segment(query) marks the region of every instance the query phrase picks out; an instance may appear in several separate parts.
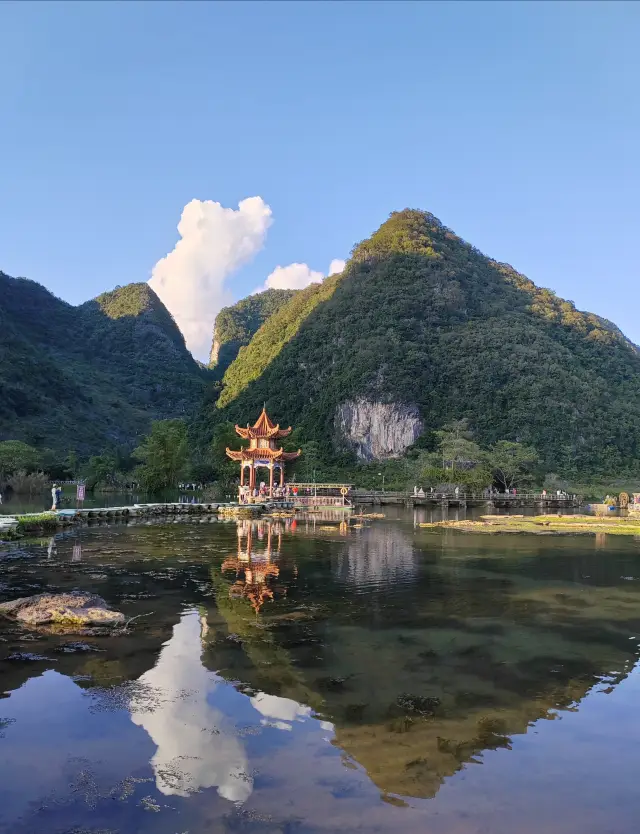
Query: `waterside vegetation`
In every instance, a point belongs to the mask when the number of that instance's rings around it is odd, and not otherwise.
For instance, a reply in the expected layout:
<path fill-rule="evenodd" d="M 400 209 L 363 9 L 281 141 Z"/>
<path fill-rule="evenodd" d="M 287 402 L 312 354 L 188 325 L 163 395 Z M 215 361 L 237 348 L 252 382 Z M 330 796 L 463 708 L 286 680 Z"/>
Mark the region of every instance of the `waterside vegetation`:
<path fill-rule="evenodd" d="M 562 516 L 556 515 L 525 516 L 519 515 L 486 515 L 477 520 L 447 521 L 420 524 L 421 528 L 436 530 L 451 529 L 467 533 L 531 533 L 539 535 L 549 535 L 602 534 L 632 536 L 640 536 L 640 516 L 615 516 L 605 517 L 581 515 Z"/>

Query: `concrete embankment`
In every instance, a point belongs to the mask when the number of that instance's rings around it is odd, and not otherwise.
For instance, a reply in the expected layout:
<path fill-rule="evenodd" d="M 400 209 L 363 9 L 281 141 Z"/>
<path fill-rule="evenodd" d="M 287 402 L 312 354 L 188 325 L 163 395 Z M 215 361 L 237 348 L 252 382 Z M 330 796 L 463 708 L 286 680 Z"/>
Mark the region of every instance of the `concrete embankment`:
<path fill-rule="evenodd" d="M 271 512 L 293 509 L 293 501 L 280 501 L 246 505 L 212 502 L 194 504 L 190 503 L 150 503 L 119 507 L 66 509 L 36 514 L 18 514 L 11 516 L 0 516 L 0 540 L 18 538 L 24 535 L 54 532 L 67 527 L 89 523 L 96 520 L 102 520 L 130 518 L 219 515 L 225 517 L 255 517 Z"/>

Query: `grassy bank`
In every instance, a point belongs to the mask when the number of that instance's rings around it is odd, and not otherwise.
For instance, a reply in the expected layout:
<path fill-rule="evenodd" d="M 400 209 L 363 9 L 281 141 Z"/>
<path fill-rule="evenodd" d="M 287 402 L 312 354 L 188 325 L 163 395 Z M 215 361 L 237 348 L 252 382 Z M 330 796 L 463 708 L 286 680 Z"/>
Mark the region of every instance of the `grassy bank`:
<path fill-rule="evenodd" d="M 474 533 L 530 533 L 540 535 L 606 534 L 640 536 L 640 517 L 599 517 L 579 515 L 567 516 L 550 515 L 532 516 L 482 516 L 479 520 L 447 521 L 420 524 L 420 527 L 428 529 L 451 529 Z"/>
<path fill-rule="evenodd" d="M 605 495 L 618 495 L 623 492 L 625 492 L 630 495 L 634 493 L 640 493 L 640 481 L 629 479 L 621 478 L 608 481 L 587 482 L 587 483 L 568 481 L 565 488 L 567 492 L 576 494 L 582 496 L 585 501 L 591 503 L 596 503 L 602 501 Z"/>
<path fill-rule="evenodd" d="M 54 512 L 46 512 L 22 515 L 17 518 L 17 524 L 13 527 L 2 531 L 0 538 L 5 541 L 11 541 L 23 538 L 25 536 L 34 534 L 38 535 L 58 532 L 62 528 L 73 524 L 73 520 L 56 515 Z"/>

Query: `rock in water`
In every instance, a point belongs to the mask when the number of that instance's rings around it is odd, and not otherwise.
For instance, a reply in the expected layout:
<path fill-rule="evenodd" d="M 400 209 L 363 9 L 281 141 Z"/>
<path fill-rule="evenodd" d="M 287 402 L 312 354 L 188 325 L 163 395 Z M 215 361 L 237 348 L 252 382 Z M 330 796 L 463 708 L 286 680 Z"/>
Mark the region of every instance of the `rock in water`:
<path fill-rule="evenodd" d="M 110 626 L 123 624 L 125 619 L 123 614 L 109 609 L 105 601 L 97 595 L 77 592 L 64 594 L 41 594 L 0 604 L 0 614 L 32 626 L 55 624 L 69 627 L 100 626 Z"/>

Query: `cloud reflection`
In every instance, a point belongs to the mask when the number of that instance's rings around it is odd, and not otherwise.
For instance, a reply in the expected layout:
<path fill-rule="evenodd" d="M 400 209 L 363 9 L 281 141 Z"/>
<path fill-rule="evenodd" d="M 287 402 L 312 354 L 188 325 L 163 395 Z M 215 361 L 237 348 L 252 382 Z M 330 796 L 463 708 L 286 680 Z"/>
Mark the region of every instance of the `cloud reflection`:
<path fill-rule="evenodd" d="M 264 693 L 260 693 L 250 699 L 254 708 L 266 718 L 261 720 L 262 724 L 276 727 L 283 730 L 291 730 L 294 721 L 303 721 L 311 716 L 312 712 L 310 707 L 304 706 L 293 700 Z"/>
<path fill-rule="evenodd" d="M 185 615 L 174 628 L 172 636 L 163 647 L 155 667 L 140 677 L 140 682 L 152 688 L 161 695 L 161 702 L 150 712 L 141 707 L 131 709 L 132 722 L 145 729 L 158 748 L 151 761 L 155 776 L 157 789 L 164 795 L 188 796 L 202 789 L 215 787 L 221 797 L 234 802 L 244 802 L 252 793 L 254 780 L 247 774 L 248 764 L 244 748 L 235 734 L 235 729 L 225 714 L 210 703 L 217 687 L 224 684 L 223 680 L 206 669 L 201 662 L 201 625 L 198 615 L 194 612 Z"/>

